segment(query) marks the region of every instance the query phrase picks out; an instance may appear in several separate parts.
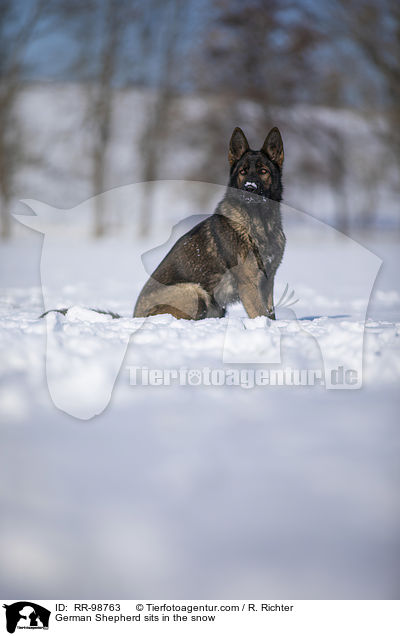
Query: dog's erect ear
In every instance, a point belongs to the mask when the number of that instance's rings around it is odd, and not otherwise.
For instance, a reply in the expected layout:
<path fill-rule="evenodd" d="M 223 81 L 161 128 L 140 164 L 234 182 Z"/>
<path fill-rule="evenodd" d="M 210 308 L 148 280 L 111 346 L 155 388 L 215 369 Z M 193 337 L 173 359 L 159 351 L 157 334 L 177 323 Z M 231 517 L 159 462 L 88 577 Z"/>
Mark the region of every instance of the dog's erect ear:
<path fill-rule="evenodd" d="M 238 127 L 236 127 L 233 132 L 230 142 L 229 147 L 228 159 L 231 166 L 242 157 L 245 152 L 249 149 L 249 145 L 245 136 L 242 130 Z"/>
<path fill-rule="evenodd" d="M 273 127 L 267 136 L 263 145 L 261 149 L 269 158 L 271 160 L 277 163 L 280 169 L 282 168 L 284 158 L 284 154 L 282 138 L 280 132 L 277 127 Z"/>

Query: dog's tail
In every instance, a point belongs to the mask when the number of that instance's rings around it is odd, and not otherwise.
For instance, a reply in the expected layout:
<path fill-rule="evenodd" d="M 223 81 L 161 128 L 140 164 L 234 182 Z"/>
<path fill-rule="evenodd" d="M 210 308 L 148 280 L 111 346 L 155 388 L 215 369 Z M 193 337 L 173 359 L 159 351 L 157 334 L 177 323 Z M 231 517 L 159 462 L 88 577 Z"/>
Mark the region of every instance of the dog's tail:
<path fill-rule="evenodd" d="M 122 317 L 122 316 L 114 312 L 105 310 L 90 308 L 90 310 L 105 315 L 109 315 L 114 319 L 118 319 Z M 46 311 L 38 317 L 40 319 L 44 317 L 48 314 L 52 312 L 57 312 L 66 315 L 67 312 L 69 308 L 64 308 L 60 309 L 54 309 Z"/>

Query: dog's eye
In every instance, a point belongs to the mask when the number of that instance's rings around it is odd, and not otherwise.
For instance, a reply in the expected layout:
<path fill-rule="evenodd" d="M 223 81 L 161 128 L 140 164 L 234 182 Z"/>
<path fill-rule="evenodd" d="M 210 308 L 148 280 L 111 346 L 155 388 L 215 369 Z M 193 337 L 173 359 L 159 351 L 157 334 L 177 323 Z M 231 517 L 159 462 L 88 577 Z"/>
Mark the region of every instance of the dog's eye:
<path fill-rule="evenodd" d="M 243 168 L 239 171 L 239 174 L 243 175 L 247 174 L 247 170 Z"/>
<path fill-rule="evenodd" d="M 263 168 L 264 169 L 260 169 L 260 174 L 264 174 L 263 175 L 268 173 L 268 172 L 267 170 Z"/>

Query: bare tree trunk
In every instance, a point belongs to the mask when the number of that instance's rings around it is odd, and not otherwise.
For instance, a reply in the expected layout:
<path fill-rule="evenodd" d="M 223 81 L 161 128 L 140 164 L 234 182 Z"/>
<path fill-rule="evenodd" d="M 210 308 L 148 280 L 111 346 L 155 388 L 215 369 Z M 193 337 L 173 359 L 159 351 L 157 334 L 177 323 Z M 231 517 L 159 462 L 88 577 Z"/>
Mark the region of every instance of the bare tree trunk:
<path fill-rule="evenodd" d="M 0 213 L 1 225 L 0 234 L 2 238 L 8 238 L 11 234 L 11 221 L 9 211 L 9 205 L 12 195 L 14 174 L 19 160 L 22 154 L 17 137 L 17 124 L 13 120 L 14 107 L 20 90 L 22 59 L 27 46 L 30 41 L 36 25 L 43 11 L 48 5 L 49 0 L 37 0 L 28 18 L 13 35 L 12 40 L 7 32 L 8 23 L 14 8 L 12 0 L 2 0 L 0 10 Z"/>
<path fill-rule="evenodd" d="M 1 229 L 1 237 L 4 239 L 8 239 L 11 234 L 11 227 L 9 209 L 11 182 L 12 175 L 7 166 L 7 149 L 8 144 L 4 138 L 4 128 L 6 125 L 5 121 L 6 117 L 6 113 L 0 111 L 1 115 L 0 142 L 0 207 Z"/>
<path fill-rule="evenodd" d="M 4 192 L 2 192 L 0 207 L 1 219 L 1 232 L 0 234 L 2 239 L 6 239 L 10 238 L 11 234 L 11 227 L 9 211 L 9 199 L 5 199 Z"/>
<path fill-rule="evenodd" d="M 341 133 L 329 127 L 324 131 L 326 135 L 326 143 L 328 163 L 329 178 L 335 209 L 335 225 L 336 229 L 344 234 L 348 233 L 349 227 L 349 209 L 346 190 L 346 142 Z"/>
<path fill-rule="evenodd" d="M 347 198 L 343 188 L 343 184 L 340 184 L 339 189 L 333 192 L 336 200 L 336 229 L 343 234 L 347 235 L 349 228 L 349 214 Z"/>
<path fill-rule="evenodd" d="M 141 153 L 144 158 L 142 177 L 143 182 L 150 182 L 156 180 L 159 174 L 159 157 L 163 154 L 162 150 L 168 135 L 169 112 L 172 98 L 171 81 L 175 58 L 177 38 L 182 17 L 182 0 L 173 0 L 169 26 L 166 37 L 164 48 L 164 53 L 160 62 L 161 83 L 156 95 L 156 100 L 148 119 L 148 123 L 141 140 Z M 143 237 L 149 234 L 152 222 L 154 202 L 154 187 L 148 186 L 143 189 L 139 225 L 139 235 Z"/>
<path fill-rule="evenodd" d="M 397 164 L 397 169 L 400 175 L 400 67 L 399 63 L 400 55 L 400 5 L 398 0 L 387 0 L 383 2 L 376 2 L 376 0 L 363 0 L 351 10 L 351 4 L 346 0 L 339 0 L 335 3 L 331 3 L 333 16 L 339 19 L 342 34 L 346 34 L 353 46 L 357 46 L 375 73 L 379 75 L 380 85 L 380 91 L 386 104 L 383 112 L 386 120 L 386 129 L 382 134 L 385 144 L 392 152 Z"/>
<path fill-rule="evenodd" d="M 106 156 L 111 134 L 113 90 L 112 83 L 115 75 L 117 55 L 121 37 L 122 20 L 120 6 L 112 0 L 108 0 L 104 18 L 104 26 L 106 33 L 104 48 L 102 52 L 99 82 L 94 107 L 94 113 L 97 129 L 93 155 L 93 161 L 92 184 L 95 197 L 95 213 L 93 233 L 95 237 L 104 236 L 106 229 L 106 222 L 103 198 L 98 195 L 104 192 L 106 185 Z"/>
<path fill-rule="evenodd" d="M 103 197 L 99 196 L 104 190 L 105 172 L 105 157 L 106 145 L 102 146 L 94 151 L 93 160 L 93 174 L 92 178 L 94 198 L 94 220 L 93 233 L 94 237 L 98 238 L 104 235 L 106 231 L 106 224 Z"/>
<path fill-rule="evenodd" d="M 345 186 L 345 174 L 344 167 L 340 160 L 332 160 L 331 167 L 331 174 L 332 180 L 331 185 L 333 197 L 335 204 L 335 226 L 338 231 L 344 234 L 348 233 L 350 225 L 349 220 L 349 209 Z"/>
<path fill-rule="evenodd" d="M 158 175 L 158 156 L 162 151 L 161 149 L 167 133 L 168 121 L 168 110 L 170 102 L 170 96 L 167 91 L 162 91 L 158 96 L 153 112 L 150 116 L 151 120 L 146 130 L 142 145 L 144 152 L 143 177 L 142 180 L 147 183 L 155 181 Z M 154 198 L 154 188 L 150 185 L 144 186 L 141 204 L 141 211 L 139 225 L 139 235 L 143 237 L 149 234 L 152 222 Z"/>

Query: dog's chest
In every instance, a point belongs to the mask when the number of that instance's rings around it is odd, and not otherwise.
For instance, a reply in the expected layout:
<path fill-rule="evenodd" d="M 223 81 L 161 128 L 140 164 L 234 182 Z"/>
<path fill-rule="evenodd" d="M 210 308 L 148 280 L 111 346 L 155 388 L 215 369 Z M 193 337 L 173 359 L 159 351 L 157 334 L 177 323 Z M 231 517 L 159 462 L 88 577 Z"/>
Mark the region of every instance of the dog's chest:
<path fill-rule="evenodd" d="M 280 223 L 275 220 L 269 220 L 263 221 L 256 219 L 251 221 L 250 234 L 249 242 L 258 253 L 260 257 L 267 274 L 274 272 L 279 265 L 282 259 L 286 240 Z"/>

